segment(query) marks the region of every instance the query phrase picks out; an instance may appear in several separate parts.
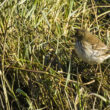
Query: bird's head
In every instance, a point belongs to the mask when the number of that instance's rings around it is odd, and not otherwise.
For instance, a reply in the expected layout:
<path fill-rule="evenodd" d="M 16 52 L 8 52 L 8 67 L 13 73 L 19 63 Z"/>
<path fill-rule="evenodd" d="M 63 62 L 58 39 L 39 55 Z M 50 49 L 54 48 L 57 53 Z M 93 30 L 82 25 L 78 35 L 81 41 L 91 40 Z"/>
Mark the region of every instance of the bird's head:
<path fill-rule="evenodd" d="M 84 39 L 85 35 L 86 37 L 86 32 L 88 32 L 84 29 L 76 29 L 76 35 L 75 33 L 76 39 L 80 40 Z"/>

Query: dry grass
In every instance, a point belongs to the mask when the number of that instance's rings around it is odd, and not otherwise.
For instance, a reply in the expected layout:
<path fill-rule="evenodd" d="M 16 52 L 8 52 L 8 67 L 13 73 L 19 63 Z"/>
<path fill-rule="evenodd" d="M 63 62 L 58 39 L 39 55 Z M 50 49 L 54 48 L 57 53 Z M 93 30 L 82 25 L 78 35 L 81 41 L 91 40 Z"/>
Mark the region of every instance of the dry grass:
<path fill-rule="evenodd" d="M 95 71 L 96 65 L 91 66 L 81 61 L 76 55 L 74 51 L 74 37 L 72 37 L 75 33 L 74 28 L 85 28 L 97 34 L 98 37 L 104 42 L 109 45 L 110 39 L 110 4 L 109 0 L 45 0 L 34 0 L 34 2 L 29 0 L 23 0 L 19 1 L 15 0 L 2 0 L 0 3 L 0 106 L 1 110 L 37 110 L 85 110 L 110 110 L 110 60 L 105 61 L 102 65 L 102 74 Z"/>

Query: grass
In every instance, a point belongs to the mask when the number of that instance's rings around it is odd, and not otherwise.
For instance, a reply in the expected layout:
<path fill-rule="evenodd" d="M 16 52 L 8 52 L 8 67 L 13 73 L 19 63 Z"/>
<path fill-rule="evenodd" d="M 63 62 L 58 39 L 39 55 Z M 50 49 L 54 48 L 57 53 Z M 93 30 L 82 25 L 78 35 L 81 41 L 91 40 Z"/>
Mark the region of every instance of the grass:
<path fill-rule="evenodd" d="M 74 40 L 75 28 L 84 28 L 89 30 L 96 34 L 102 41 L 109 45 L 110 39 L 110 4 L 109 0 L 70 0 L 36 0 L 32 1 L 28 0 L 23 0 L 19 1 L 15 0 L 2 0 L 0 3 L 0 110 L 37 110 L 96 110 L 109 110 L 110 108 L 110 61 L 109 59 L 102 64 L 102 77 L 99 71 L 95 71 L 97 65 L 88 65 L 78 58 L 74 51 Z"/>

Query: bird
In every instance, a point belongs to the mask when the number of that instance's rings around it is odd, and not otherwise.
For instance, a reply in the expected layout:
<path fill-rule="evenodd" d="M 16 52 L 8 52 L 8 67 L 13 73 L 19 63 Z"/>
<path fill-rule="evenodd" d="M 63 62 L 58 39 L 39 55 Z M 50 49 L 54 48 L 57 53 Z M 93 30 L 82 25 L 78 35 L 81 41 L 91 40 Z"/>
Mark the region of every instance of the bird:
<path fill-rule="evenodd" d="M 89 64 L 99 64 L 103 63 L 106 59 L 110 58 L 110 48 L 105 44 L 94 34 L 93 34 L 85 29 L 76 29 L 75 39 L 76 37 L 75 45 L 75 49 L 76 53 L 78 56 L 80 58 L 85 62 Z"/>

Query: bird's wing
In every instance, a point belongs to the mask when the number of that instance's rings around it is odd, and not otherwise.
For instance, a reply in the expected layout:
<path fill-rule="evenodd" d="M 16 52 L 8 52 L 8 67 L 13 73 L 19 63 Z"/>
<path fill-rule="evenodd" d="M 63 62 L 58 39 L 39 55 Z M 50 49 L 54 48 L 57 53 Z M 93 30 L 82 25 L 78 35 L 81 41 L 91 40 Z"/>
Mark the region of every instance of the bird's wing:
<path fill-rule="evenodd" d="M 100 39 L 96 37 L 97 36 L 90 33 L 90 35 L 88 36 L 90 36 L 87 42 L 89 42 L 92 46 L 93 49 L 100 50 L 106 50 L 107 52 L 108 48 Z"/>

